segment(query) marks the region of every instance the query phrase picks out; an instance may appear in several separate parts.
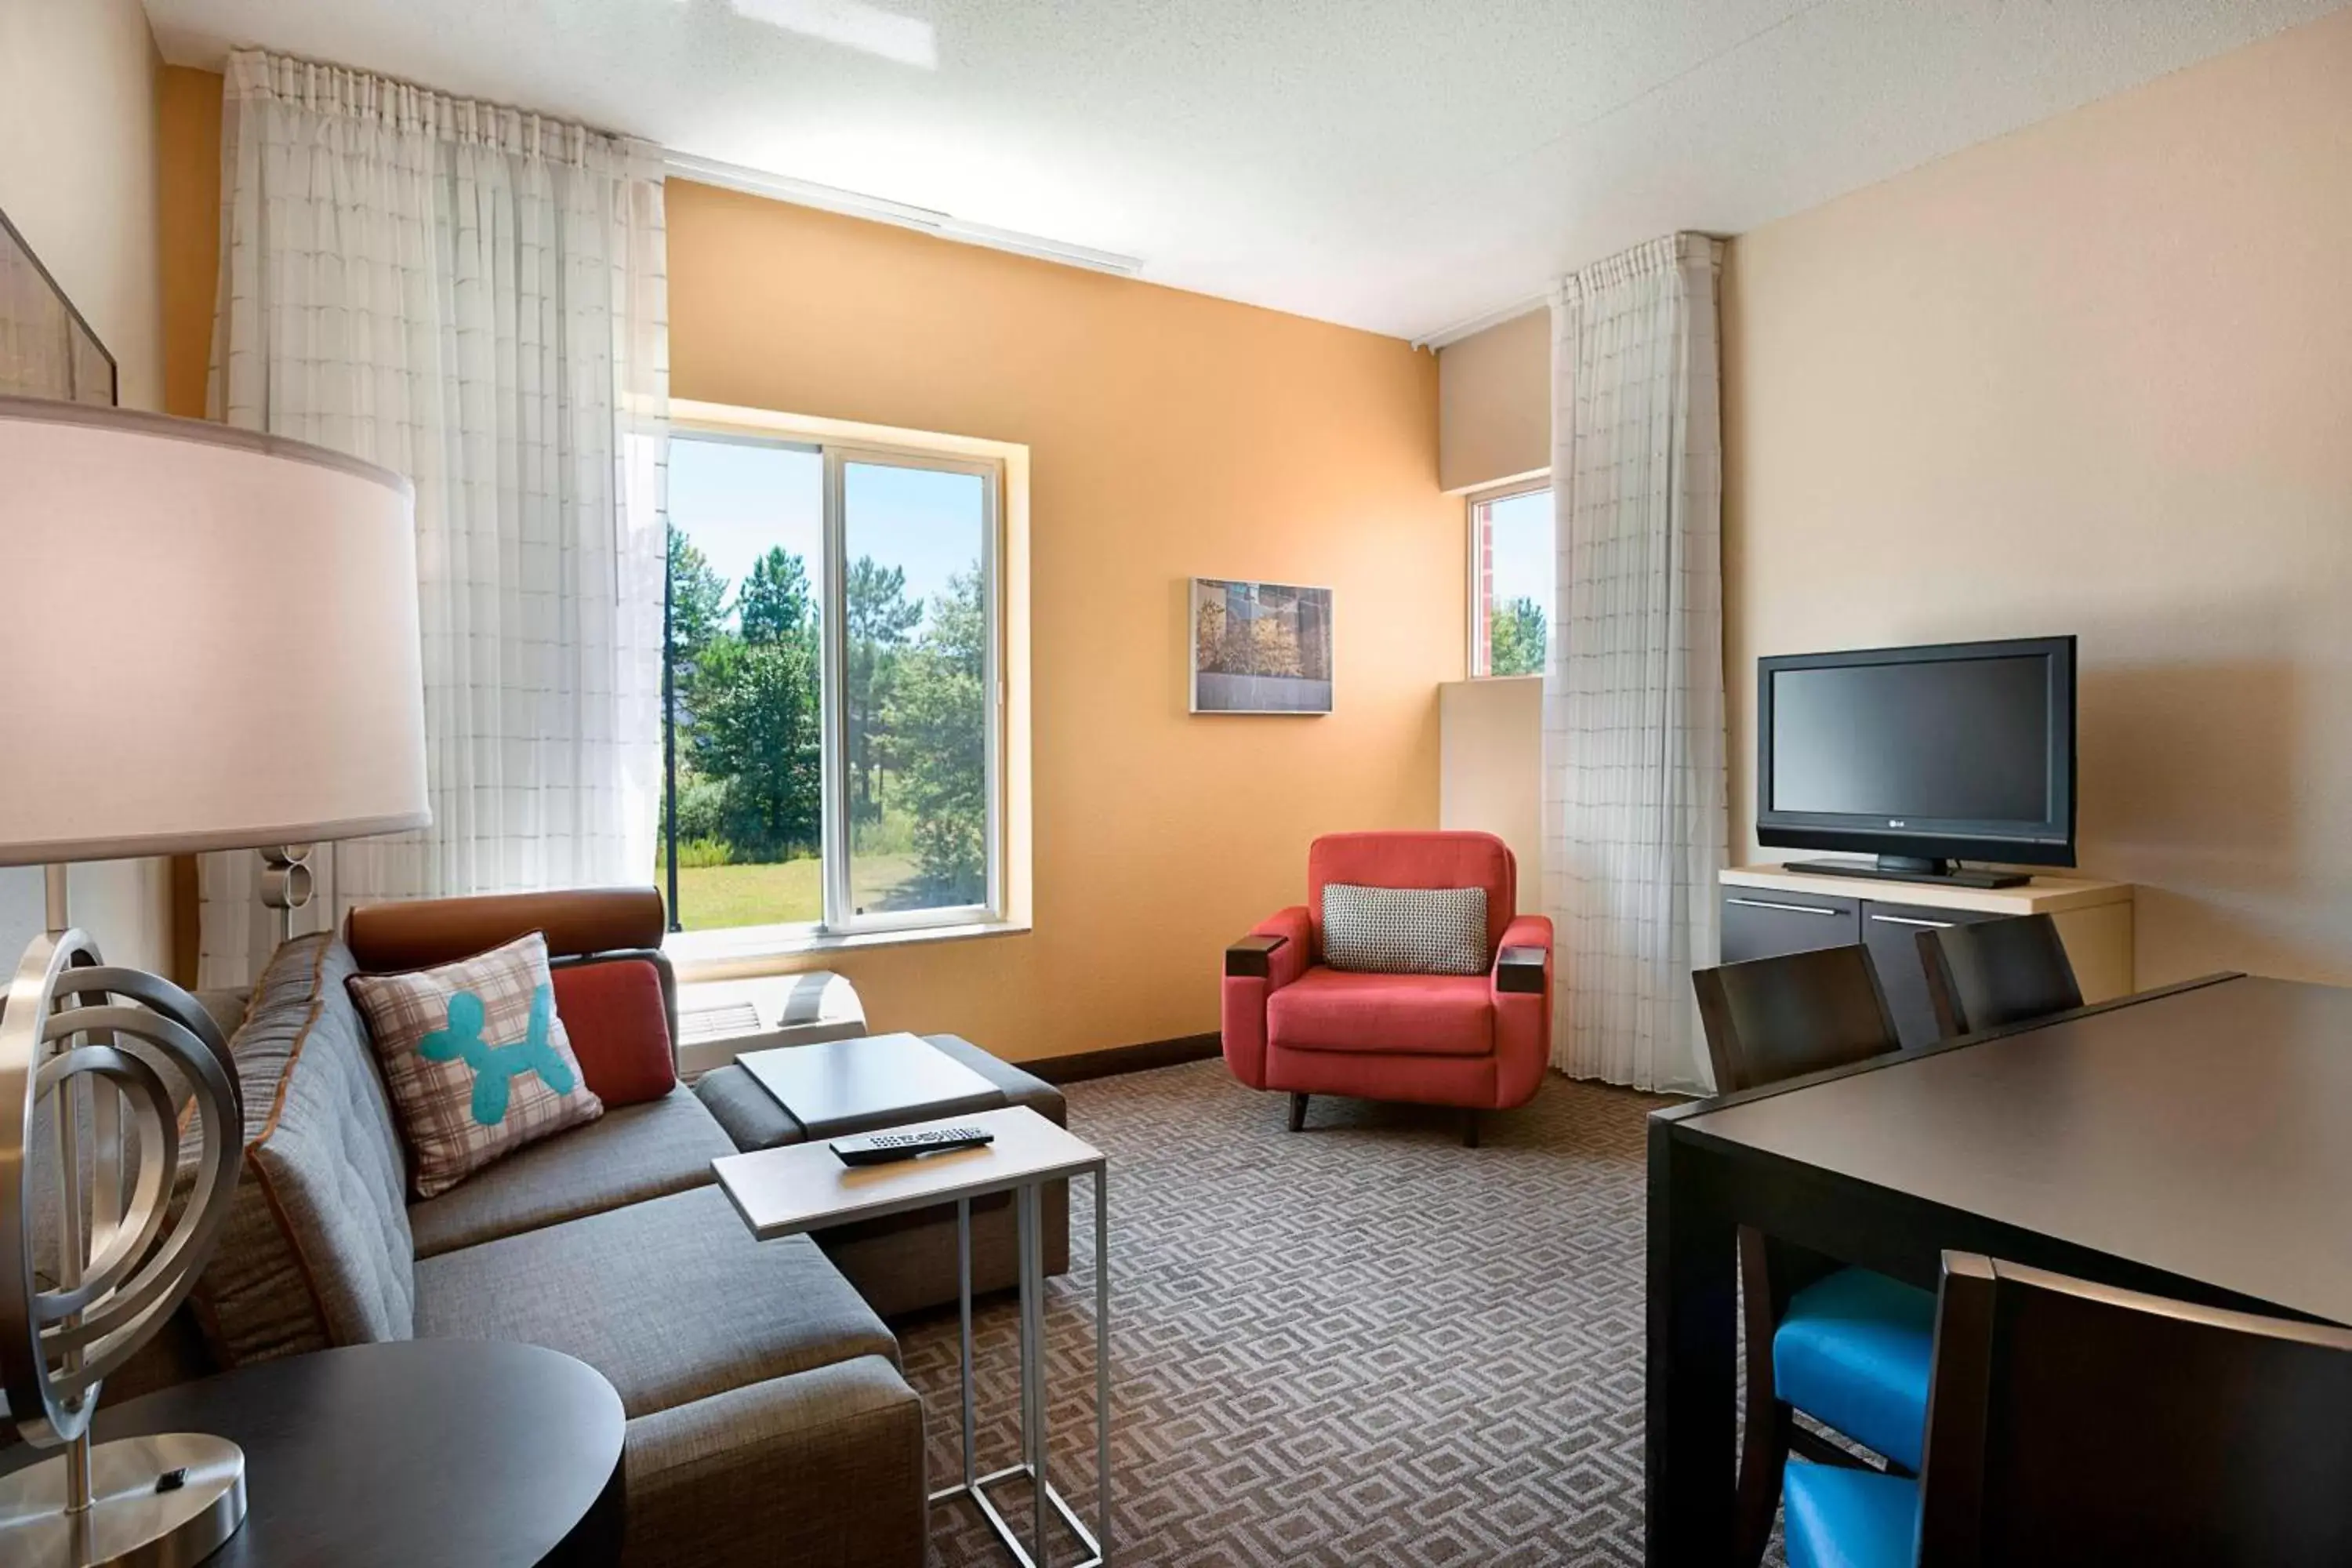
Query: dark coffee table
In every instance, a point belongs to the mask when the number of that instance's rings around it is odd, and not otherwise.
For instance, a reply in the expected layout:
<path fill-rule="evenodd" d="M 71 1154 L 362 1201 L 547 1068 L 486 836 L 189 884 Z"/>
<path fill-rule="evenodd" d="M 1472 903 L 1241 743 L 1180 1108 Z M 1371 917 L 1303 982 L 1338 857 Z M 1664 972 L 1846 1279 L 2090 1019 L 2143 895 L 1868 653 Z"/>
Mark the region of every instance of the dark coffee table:
<path fill-rule="evenodd" d="M 746 1052 L 738 1062 L 799 1125 L 811 1142 L 1004 1106 L 1007 1099 L 1000 1087 L 912 1033 L 895 1033 Z"/>
<path fill-rule="evenodd" d="M 428 1339 L 349 1347 L 259 1363 L 99 1409 L 95 1438 L 195 1430 L 234 1440 L 245 1452 L 248 1512 L 244 1523 L 205 1568 L 334 1563 L 337 1568 L 413 1568 L 418 1564 L 605 1566 L 618 1562 L 624 1527 L 623 1405 L 609 1382 L 583 1363 L 548 1349 L 515 1343 Z M 20 1446 L 0 1453 L 0 1474 L 50 1457 Z"/>

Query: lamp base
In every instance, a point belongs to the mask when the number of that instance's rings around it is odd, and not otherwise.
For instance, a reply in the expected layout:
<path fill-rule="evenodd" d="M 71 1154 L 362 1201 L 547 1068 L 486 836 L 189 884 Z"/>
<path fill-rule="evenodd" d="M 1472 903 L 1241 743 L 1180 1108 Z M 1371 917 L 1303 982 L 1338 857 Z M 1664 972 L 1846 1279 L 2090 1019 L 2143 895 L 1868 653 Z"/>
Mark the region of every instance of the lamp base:
<path fill-rule="evenodd" d="M 0 1561 L 14 1568 L 193 1568 L 226 1542 L 245 1521 L 247 1503 L 242 1451 L 226 1439 L 202 1434 L 174 1433 L 110 1440 L 89 1449 L 93 1502 L 79 1517 L 67 1513 L 67 1458 L 63 1455 L 0 1478 Z"/>

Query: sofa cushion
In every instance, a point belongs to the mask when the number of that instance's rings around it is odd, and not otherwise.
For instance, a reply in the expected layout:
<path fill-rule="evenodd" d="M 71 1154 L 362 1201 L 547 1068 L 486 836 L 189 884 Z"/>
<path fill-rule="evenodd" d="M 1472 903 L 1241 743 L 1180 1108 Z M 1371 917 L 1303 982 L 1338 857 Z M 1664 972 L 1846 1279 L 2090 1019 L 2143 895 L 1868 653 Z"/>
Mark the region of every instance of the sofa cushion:
<path fill-rule="evenodd" d="M 713 1182 L 712 1160 L 736 1152 L 726 1133 L 690 1092 L 680 1089 L 656 1101 L 612 1109 L 595 1121 L 530 1146 L 433 1199 L 411 1205 L 409 1216 L 417 1257 L 429 1257 Z"/>
<path fill-rule="evenodd" d="M 1486 976 L 1397 975 L 1348 973 L 1317 965 L 1273 993 L 1266 1008 L 1270 1040 L 1290 1049 L 1481 1057 L 1492 1051 L 1492 1005 Z"/>
<path fill-rule="evenodd" d="M 748 1386 L 630 1421 L 625 1451 L 628 1510 L 623 1559 L 632 1568 L 770 1568 L 778 1563 L 825 1564 L 829 1568 L 896 1568 L 925 1561 L 927 1521 L 922 1403 L 887 1358 L 867 1355 Z M 790 1506 L 746 1506 L 760 1499 L 790 1499 Z"/>
<path fill-rule="evenodd" d="M 659 972 L 650 958 L 634 955 L 583 960 L 550 968 L 555 1004 L 590 1090 L 608 1108 L 661 1100 L 677 1086 L 676 1060 L 671 1039 L 667 1004 Z"/>
<path fill-rule="evenodd" d="M 692 1092 L 720 1126 L 737 1150 L 743 1152 L 806 1142 L 806 1130 L 740 1063 L 731 1063 L 703 1074 L 694 1084 Z"/>
<path fill-rule="evenodd" d="M 223 1366 L 337 1345 L 405 1338 L 414 1322 L 413 1246 L 405 1202 L 404 1157 L 362 1022 L 343 984 L 355 967 L 348 948 L 321 932 L 281 944 L 255 989 L 244 1021 L 231 1043 L 245 1100 L 245 1165 L 220 1242 L 200 1278 L 192 1300 L 208 1348 Z"/>
<path fill-rule="evenodd" d="M 762 1381 L 866 1354 L 897 1360 L 898 1345 L 883 1323 L 806 1237 L 756 1242 L 719 1188 L 705 1186 L 424 1259 L 416 1267 L 418 1336 L 521 1341 L 557 1349 L 586 1362 L 612 1381 L 632 1419 Z"/>

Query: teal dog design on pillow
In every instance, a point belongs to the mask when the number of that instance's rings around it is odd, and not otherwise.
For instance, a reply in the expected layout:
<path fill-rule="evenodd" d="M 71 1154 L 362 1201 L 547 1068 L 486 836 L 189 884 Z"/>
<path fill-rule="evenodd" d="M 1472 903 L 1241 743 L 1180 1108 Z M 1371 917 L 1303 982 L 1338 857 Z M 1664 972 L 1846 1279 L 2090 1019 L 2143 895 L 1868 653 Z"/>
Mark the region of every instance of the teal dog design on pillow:
<path fill-rule="evenodd" d="M 472 991 L 456 991 L 448 1001 L 447 1027 L 425 1034 L 416 1049 L 424 1058 L 436 1062 L 464 1061 L 475 1073 L 471 1100 L 471 1115 L 481 1126 L 497 1127 L 507 1118 L 513 1079 L 531 1071 L 556 1095 L 569 1095 L 576 1086 L 573 1072 L 553 1047 L 551 1037 L 553 1007 L 551 985 L 543 982 L 534 989 L 527 1034 L 522 1040 L 502 1046 L 488 1045 L 481 1038 L 486 1014 L 481 997 Z"/>

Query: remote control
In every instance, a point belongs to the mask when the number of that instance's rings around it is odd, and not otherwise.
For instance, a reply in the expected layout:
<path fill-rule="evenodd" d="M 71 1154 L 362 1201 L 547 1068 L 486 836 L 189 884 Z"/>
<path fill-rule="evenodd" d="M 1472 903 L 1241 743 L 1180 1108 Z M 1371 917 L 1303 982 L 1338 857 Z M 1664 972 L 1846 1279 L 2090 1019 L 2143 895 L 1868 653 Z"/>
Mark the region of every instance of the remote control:
<path fill-rule="evenodd" d="M 833 1142 L 829 1147 L 845 1164 L 853 1167 L 880 1164 L 910 1159 L 933 1152 L 982 1146 L 993 1142 L 993 1133 L 984 1129 L 970 1125 L 943 1127 L 919 1132 L 880 1132 Z"/>

